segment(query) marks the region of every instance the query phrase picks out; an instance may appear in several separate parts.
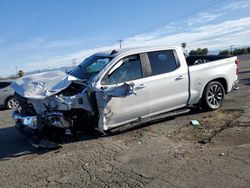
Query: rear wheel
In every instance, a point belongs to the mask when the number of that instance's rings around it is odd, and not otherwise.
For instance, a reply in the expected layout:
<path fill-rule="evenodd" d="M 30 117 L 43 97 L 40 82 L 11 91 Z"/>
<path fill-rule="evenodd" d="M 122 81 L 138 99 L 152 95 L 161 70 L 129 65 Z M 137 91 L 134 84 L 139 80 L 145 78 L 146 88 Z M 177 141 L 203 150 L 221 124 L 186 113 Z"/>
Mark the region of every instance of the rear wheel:
<path fill-rule="evenodd" d="M 10 97 L 6 102 L 6 107 L 9 109 L 14 109 L 18 108 L 19 104 L 19 103 L 14 97 Z"/>
<path fill-rule="evenodd" d="M 208 83 L 204 91 L 202 99 L 203 103 L 203 107 L 208 110 L 215 110 L 221 107 L 223 103 L 225 94 L 225 92 L 224 88 L 221 83 L 220 83 L 216 81 L 211 81 L 213 82 Z"/>

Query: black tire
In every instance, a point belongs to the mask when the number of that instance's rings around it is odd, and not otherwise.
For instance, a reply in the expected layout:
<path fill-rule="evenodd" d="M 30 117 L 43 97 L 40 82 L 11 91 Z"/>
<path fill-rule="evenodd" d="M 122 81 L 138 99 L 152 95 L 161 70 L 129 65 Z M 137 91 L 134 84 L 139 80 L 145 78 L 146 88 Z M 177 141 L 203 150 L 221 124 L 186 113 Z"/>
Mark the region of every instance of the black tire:
<path fill-rule="evenodd" d="M 222 106 L 224 100 L 225 94 L 225 90 L 221 83 L 220 83 L 216 81 L 211 81 L 213 82 L 208 83 L 204 90 L 202 98 L 202 102 L 203 106 L 204 109 L 212 111 L 212 110 L 216 110 Z"/>
<path fill-rule="evenodd" d="M 19 107 L 19 102 L 13 97 L 11 97 L 7 99 L 6 102 L 6 108 L 9 109 L 15 109 Z"/>

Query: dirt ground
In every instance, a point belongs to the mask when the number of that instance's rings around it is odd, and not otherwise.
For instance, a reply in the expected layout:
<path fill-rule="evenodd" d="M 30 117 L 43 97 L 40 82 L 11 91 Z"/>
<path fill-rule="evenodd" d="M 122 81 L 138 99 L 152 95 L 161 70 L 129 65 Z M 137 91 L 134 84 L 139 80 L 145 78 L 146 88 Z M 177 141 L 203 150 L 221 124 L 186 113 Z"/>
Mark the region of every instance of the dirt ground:
<path fill-rule="evenodd" d="M 0 187 L 150 187 L 250 187 L 250 70 L 241 74 L 240 90 L 227 95 L 223 106 L 220 110 L 211 112 L 202 112 L 195 109 L 188 114 L 149 124 L 141 128 L 112 136 L 100 137 L 94 133 L 82 134 L 80 141 L 64 144 L 62 148 L 54 151 L 38 150 L 32 148 L 25 138 L 15 131 L 11 118 L 11 111 L 0 111 Z M 189 121 L 194 119 L 200 122 L 200 126 L 192 126 Z"/>

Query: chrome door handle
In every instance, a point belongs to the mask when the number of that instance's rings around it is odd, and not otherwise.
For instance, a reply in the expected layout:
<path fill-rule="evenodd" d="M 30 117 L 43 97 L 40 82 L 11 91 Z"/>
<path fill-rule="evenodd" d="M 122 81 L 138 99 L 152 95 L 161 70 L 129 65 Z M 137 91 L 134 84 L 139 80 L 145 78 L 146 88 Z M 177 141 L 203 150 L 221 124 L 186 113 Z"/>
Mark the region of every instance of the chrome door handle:
<path fill-rule="evenodd" d="M 176 77 L 175 81 L 176 79 L 176 81 L 184 79 L 183 75 L 179 75 L 181 76 Z"/>

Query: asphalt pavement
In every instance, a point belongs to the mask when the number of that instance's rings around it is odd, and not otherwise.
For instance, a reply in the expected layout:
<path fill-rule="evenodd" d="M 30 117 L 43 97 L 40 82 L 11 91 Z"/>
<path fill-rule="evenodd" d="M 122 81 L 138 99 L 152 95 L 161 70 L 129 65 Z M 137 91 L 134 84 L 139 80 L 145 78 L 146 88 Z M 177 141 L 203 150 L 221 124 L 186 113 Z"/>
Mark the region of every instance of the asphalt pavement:
<path fill-rule="evenodd" d="M 193 109 L 189 114 L 167 119 L 149 124 L 143 127 L 112 136 L 100 137 L 94 133 L 87 133 L 82 135 L 79 141 L 65 143 L 62 148 L 52 151 L 34 149 L 23 136 L 16 131 L 11 120 L 11 111 L 1 110 L 0 112 L 0 187 L 151 187 L 246 187 L 250 187 L 250 71 L 245 69 L 240 75 L 240 89 L 227 95 L 223 107 L 219 110 L 211 112 L 205 112 Z M 192 126 L 189 121 L 194 119 L 200 121 L 200 126 Z"/>

